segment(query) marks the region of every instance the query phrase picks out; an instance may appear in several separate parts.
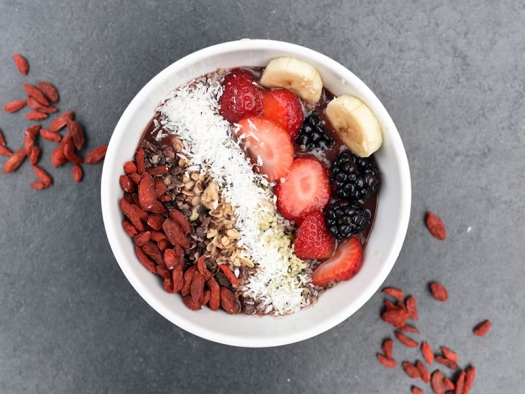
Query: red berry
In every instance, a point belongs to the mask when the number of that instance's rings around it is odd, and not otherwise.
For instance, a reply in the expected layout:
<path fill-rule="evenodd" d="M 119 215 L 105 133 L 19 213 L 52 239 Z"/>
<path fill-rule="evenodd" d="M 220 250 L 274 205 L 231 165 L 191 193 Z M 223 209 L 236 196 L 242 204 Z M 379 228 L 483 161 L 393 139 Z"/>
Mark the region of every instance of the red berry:
<path fill-rule="evenodd" d="M 324 215 L 320 212 L 316 212 L 306 217 L 298 229 L 296 239 L 294 243 L 294 249 L 296 256 L 303 260 L 314 259 L 325 259 L 331 256 L 334 250 L 335 244 L 335 238 L 329 234 L 325 224 Z"/>
<path fill-rule="evenodd" d="M 288 174 L 275 188 L 275 193 L 277 197 L 277 203 L 280 213 L 287 219 L 292 220 L 303 218 L 316 211 L 322 211 L 330 200 L 331 194 L 327 170 L 318 160 L 310 157 L 302 157 L 295 160 Z"/>
<path fill-rule="evenodd" d="M 235 123 L 243 118 L 260 115 L 262 112 L 262 98 L 261 92 L 255 84 L 253 77 L 248 71 L 240 69 L 234 69 L 226 76 L 223 83 L 224 91 L 222 96 L 219 101 L 220 107 L 220 114 L 231 123 Z"/>
<path fill-rule="evenodd" d="M 269 181 L 274 181 L 286 176 L 293 162 L 294 151 L 290 138 L 286 131 L 274 123 L 261 117 L 253 117 L 240 120 L 238 123 L 240 126 L 238 133 L 239 137 L 244 136 L 240 140 L 252 162 L 260 173 L 266 175 Z"/>
<path fill-rule="evenodd" d="M 355 237 L 351 237 L 347 242 L 342 245 L 330 259 L 320 265 L 314 272 L 312 276 L 312 284 L 319 286 L 324 286 L 333 281 L 339 281 L 348 280 L 357 274 L 362 265 L 363 257 L 363 248 L 359 240 Z"/>
<path fill-rule="evenodd" d="M 292 139 L 295 139 L 304 120 L 304 114 L 301 104 L 295 94 L 290 91 L 282 89 L 263 92 L 262 100 L 263 110 L 263 116 L 268 119 L 274 122 L 286 130 L 290 135 Z"/>

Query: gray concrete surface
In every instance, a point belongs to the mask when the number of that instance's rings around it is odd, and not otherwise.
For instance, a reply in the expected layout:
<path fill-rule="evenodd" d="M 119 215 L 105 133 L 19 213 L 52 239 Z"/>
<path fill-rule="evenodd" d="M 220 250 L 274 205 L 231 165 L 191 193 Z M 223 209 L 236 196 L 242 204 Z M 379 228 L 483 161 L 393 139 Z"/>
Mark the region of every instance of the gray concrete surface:
<path fill-rule="evenodd" d="M 325 1 L 185 1 L 1 0 L 0 4 L 0 78 L 1 104 L 23 96 L 20 83 L 50 80 L 61 90 L 60 111 L 75 109 L 88 134 L 86 150 L 107 142 L 124 108 L 147 81 L 174 61 L 198 49 L 221 42 L 247 37 L 285 40 L 310 47 L 336 59 L 358 75 L 378 95 L 398 126 L 408 153 L 413 179 L 413 210 L 406 242 L 386 285 L 399 286 L 419 299 L 421 336 L 434 346 L 444 344 L 460 353 L 460 365 L 476 365 L 479 374 L 472 393 L 524 393 L 525 372 L 524 301 L 525 209 L 525 7 L 521 1 Z M 34 177 L 28 162 L 13 175 L 0 175 L 0 393 L 408 393 L 412 383 L 430 392 L 429 388 L 408 378 L 400 368 L 386 370 L 374 359 L 382 339 L 393 333 L 379 318 L 382 295 L 377 293 L 358 313 L 327 333 L 302 343 L 271 349 L 239 349 L 211 343 L 184 332 L 163 319 L 139 297 L 125 279 L 111 253 L 102 224 L 99 199 L 101 166 L 85 167 L 85 180 L 79 185 L 71 180 L 71 166 L 55 170 L 48 162 L 53 144 L 43 141 L 44 167 L 55 178 L 55 186 L 40 193 L 28 188 Z M 21 146 L 26 119 L 1 111 L 0 125 L 11 148 Z M 448 224 L 448 240 L 442 243 L 430 237 L 422 219 L 431 208 Z M 431 299 L 425 285 L 435 279 L 449 287 L 450 301 L 441 305 Z M 31 66 L 29 76 L 23 77 L 14 70 L 11 57 L 17 51 L 27 56 Z M 485 317 L 493 320 L 493 329 L 485 339 L 472 336 L 471 328 Z M 396 344 L 395 358 L 414 362 L 419 353 Z"/>

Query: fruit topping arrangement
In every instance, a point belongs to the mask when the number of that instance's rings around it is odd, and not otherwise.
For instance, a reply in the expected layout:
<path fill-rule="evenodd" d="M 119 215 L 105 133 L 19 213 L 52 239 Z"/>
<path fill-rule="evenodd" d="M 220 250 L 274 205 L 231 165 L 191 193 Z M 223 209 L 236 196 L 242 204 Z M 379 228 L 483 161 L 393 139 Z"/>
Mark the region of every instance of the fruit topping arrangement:
<path fill-rule="evenodd" d="M 322 78 L 314 66 L 297 58 L 283 57 L 271 60 L 265 68 L 244 67 L 209 73 L 177 88 L 161 103 L 143 136 L 133 161 L 126 163 L 120 182 L 125 192 L 120 204 L 126 218 L 123 228 L 132 237 L 139 260 L 150 272 L 161 277 L 165 291 L 182 294 L 183 304 L 195 311 L 206 305 L 215 311 L 220 307 L 228 313 L 271 315 L 287 315 L 312 305 L 322 293 L 338 282 L 351 279 L 358 273 L 363 263 L 364 248 L 373 224 L 381 181 L 379 171 L 372 155 L 382 144 L 381 126 L 372 112 L 359 98 L 346 95 L 336 97 L 323 86 Z"/>

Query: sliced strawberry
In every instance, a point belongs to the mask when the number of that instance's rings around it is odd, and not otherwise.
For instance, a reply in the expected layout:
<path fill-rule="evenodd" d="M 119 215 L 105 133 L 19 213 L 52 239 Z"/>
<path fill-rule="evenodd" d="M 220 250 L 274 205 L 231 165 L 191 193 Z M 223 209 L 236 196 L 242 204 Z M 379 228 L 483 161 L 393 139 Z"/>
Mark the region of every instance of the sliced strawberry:
<path fill-rule="evenodd" d="M 318 266 L 311 278 L 312 284 L 319 286 L 325 286 L 332 281 L 341 281 L 348 280 L 357 274 L 362 265 L 363 257 L 363 248 L 359 240 L 355 237 L 352 237 L 342 245 L 330 259 Z"/>
<path fill-rule="evenodd" d="M 314 259 L 324 259 L 330 257 L 334 251 L 335 243 L 335 238 L 330 235 L 326 227 L 324 216 L 321 212 L 316 212 L 306 217 L 298 229 L 296 238 L 294 244 L 294 249 L 296 256 L 303 260 Z"/>
<path fill-rule="evenodd" d="M 292 139 L 295 139 L 304 120 L 304 114 L 301 104 L 295 94 L 290 91 L 281 89 L 264 92 L 262 98 L 263 112 L 263 116 L 284 128 L 290 135 Z"/>
<path fill-rule="evenodd" d="M 309 157 L 302 157 L 295 160 L 287 176 L 279 183 L 275 189 L 275 193 L 277 197 L 277 203 L 279 210 L 284 217 L 290 220 L 301 219 L 316 211 L 322 211 L 330 200 L 331 194 L 327 170 L 317 159 Z"/>
<path fill-rule="evenodd" d="M 223 83 L 224 91 L 219 101 L 220 107 L 219 111 L 222 116 L 231 123 L 235 123 L 243 118 L 260 115 L 262 112 L 262 95 L 260 90 L 255 84 L 253 77 L 248 71 L 241 69 L 234 69 L 226 76 Z"/>
<path fill-rule="evenodd" d="M 286 131 L 274 123 L 261 117 L 253 117 L 240 120 L 238 123 L 240 127 L 238 134 L 239 139 L 246 150 L 252 162 L 260 173 L 266 175 L 269 181 L 274 181 L 286 176 L 293 162 L 294 151 L 292 143 L 288 134 Z"/>

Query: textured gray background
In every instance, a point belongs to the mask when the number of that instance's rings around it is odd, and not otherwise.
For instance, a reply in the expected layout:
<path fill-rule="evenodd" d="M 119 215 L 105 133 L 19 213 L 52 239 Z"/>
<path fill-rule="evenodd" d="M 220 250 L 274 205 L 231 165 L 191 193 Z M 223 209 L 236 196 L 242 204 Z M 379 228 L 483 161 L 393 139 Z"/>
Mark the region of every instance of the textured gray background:
<path fill-rule="evenodd" d="M 209 45 L 245 37 L 278 39 L 305 45 L 334 58 L 356 73 L 380 98 L 398 126 L 408 154 L 413 182 L 413 210 L 407 238 L 399 259 L 385 284 L 399 286 L 419 299 L 421 336 L 435 346 L 444 344 L 460 353 L 460 365 L 476 364 L 478 371 L 475 393 L 523 393 L 525 357 L 524 269 L 525 75 L 525 8 L 522 1 L 324 1 L 187 1 L 0 0 L 0 104 L 24 96 L 20 83 L 50 80 L 60 89 L 60 110 L 74 109 L 87 131 L 87 150 L 107 142 L 123 110 L 143 85 L 166 66 L 188 54 Z M 101 166 L 86 167 L 85 181 L 76 185 L 71 178 L 71 166 L 55 170 L 48 162 L 53 143 L 43 141 L 44 167 L 54 176 L 55 186 L 39 193 L 28 188 L 34 177 L 28 162 L 14 174 L 0 176 L 0 393 L 408 393 L 411 381 L 400 369 L 386 370 L 374 359 L 383 338 L 393 333 L 378 317 L 382 296 L 377 293 L 358 313 L 327 333 L 299 344 L 271 349 L 239 349 L 211 343 L 178 329 L 152 310 L 129 285 L 113 257 L 104 233 L 99 200 Z M 22 115 L 0 112 L 0 125 L 11 148 L 19 148 L 27 122 Z M 449 229 L 446 243 L 430 238 L 422 219 L 429 208 L 444 218 Z M 425 285 L 434 279 L 449 287 L 450 301 L 441 305 L 430 298 Z M 27 56 L 31 67 L 27 78 L 15 72 L 11 57 L 17 51 Z M 495 325 L 487 338 L 473 337 L 471 327 L 486 317 Z M 396 359 L 414 361 L 420 354 L 396 344 Z"/>

